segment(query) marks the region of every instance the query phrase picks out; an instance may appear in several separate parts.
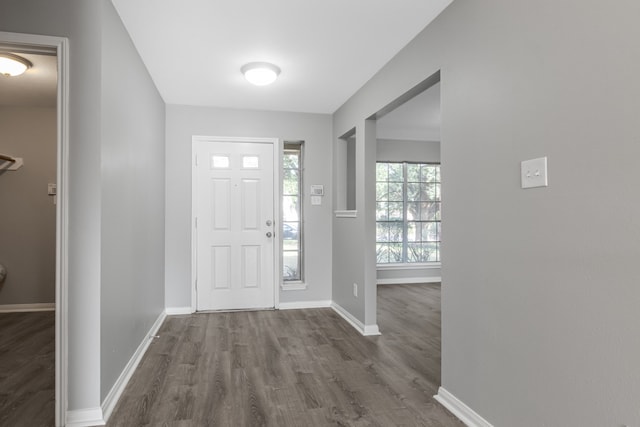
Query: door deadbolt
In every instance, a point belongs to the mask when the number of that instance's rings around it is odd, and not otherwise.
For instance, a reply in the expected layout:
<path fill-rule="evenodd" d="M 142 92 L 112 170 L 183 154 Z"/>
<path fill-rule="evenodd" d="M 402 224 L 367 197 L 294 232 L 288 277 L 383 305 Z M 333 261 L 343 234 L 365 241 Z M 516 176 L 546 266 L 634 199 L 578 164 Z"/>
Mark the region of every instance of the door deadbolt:
<path fill-rule="evenodd" d="M 271 236 L 272 238 L 272 232 L 268 232 L 267 231 L 266 236 L 270 238 Z"/>
<path fill-rule="evenodd" d="M 271 220 L 267 220 L 266 223 L 267 226 L 271 226 L 272 225 L 272 221 Z"/>

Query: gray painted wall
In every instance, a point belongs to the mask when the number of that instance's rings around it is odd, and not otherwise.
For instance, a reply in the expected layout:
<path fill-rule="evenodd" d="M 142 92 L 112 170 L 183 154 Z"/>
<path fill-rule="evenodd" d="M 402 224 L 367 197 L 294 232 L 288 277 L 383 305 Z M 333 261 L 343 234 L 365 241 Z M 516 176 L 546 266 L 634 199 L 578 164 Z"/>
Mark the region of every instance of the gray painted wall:
<path fill-rule="evenodd" d="M 355 162 L 356 156 L 356 145 L 355 136 L 344 140 L 346 145 L 346 179 L 347 195 L 346 210 L 355 210 L 356 200 L 356 186 L 355 182 L 356 172 L 356 166 Z"/>
<path fill-rule="evenodd" d="M 102 32 L 102 140 L 101 163 L 102 196 L 101 251 L 101 399 L 104 399 L 136 350 L 164 308 L 164 233 L 165 105 L 111 3 L 105 1 Z"/>
<path fill-rule="evenodd" d="M 404 161 L 408 161 L 432 163 L 437 163 L 441 161 L 440 152 L 440 141 L 417 141 L 386 139 L 377 139 L 377 148 L 376 159 L 379 161 L 399 162 Z"/>
<path fill-rule="evenodd" d="M 637 270 L 640 205 L 637 196 L 638 127 L 640 106 L 639 2 L 627 0 L 606 3 L 593 1 L 482 1 L 457 0 L 334 114 L 334 138 L 440 69 L 442 73 L 442 148 L 444 209 L 443 226 L 444 233 L 442 279 L 442 386 L 496 426 L 600 426 L 639 425 L 640 342 L 637 328 L 639 292 Z M 549 188 L 520 190 L 519 161 L 548 155 L 550 171 Z M 363 228 L 343 230 L 356 242 L 370 231 Z M 334 261 L 351 255 L 334 244 Z M 376 306 L 360 305 L 369 311 Z"/>
<path fill-rule="evenodd" d="M 376 155 L 377 161 L 382 161 L 397 162 L 408 161 L 432 163 L 436 163 L 440 162 L 440 141 L 415 141 L 405 140 L 377 139 Z M 440 268 L 411 268 L 408 265 L 401 270 L 397 269 L 377 269 L 377 280 L 394 280 L 422 278 L 439 278 L 441 274 Z"/>
<path fill-rule="evenodd" d="M 129 64 L 116 71 L 102 61 L 123 55 L 132 61 L 131 45 L 124 42 L 109 1 L 62 0 L 54 2 L 43 0 L 0 2 L 0 31 L 40 34 L 69 38 L 69 153 L 68 330 L 68 410 L 93 409 L 100 407 L 104 393 L 110 387 L 117 365 L 132 354 L 131 349 L 135 340 L 141 341 L 140 332 L 149 324 L 149 319 L 160 314 L 163 288 L 163 259 L 156 254 L 163 253 L 162 201 L 163 185 L 162 164 L 150 164 L 162 161 L 162 137 L 164 126 L 159 97 L 151 95 L 148 76 L 143 77 L 139 63 Z M 137 293 L 152 291 L 133 311 L 127 300 L 129 293 L 119 300 L 109 289 L 104 292 L 105 301 L 101 301 L 102 279 L 109 280 L 109 286 L 122 286 L 112 282 L 121 259 L 115 254 L 119 250 L 128 250 L 126 239 L 119 243 L 102 232 L 112 232 L 118 219 L 114 203 L 121 203 L 124 209 L 141 209 L 145 213 L 152 211 L 159 218 L 145 218 L 153 225 L 134 231 L 138 237 L 146 240 L 137 242 L 132 251 L 144 272 L 134 274 L 129 263 L 119 272 L 118 281 L 140 288 Z M 147 188 L 147 199 L 133 203 L 115 194 L 115 189 L 125 192 L 129 186 L 138 191 L 152 179 L 156 188 Z M 143 86 L 129 90 L 144 99 L 126 96 L 117 87 L 120 79 L 129 84 L 133 81 Z M 113 332 L 120 322 L 135 326 L 130 329 L 120 328 L 118 337 Z M 147 153 L 147 159 L 127 158 L 131 154 Z M 153 277 L 156 283 L 138 283 L 142 275 L 146 281 Z M 119 38 L 105 43 L 103 52 L 103 36 Z M 123 142 L 142 146 L 125 148 Z M 119 233 L 130 231 L 123 223 Z M 114 316 L 123 316 L 126 320 L 114 320 Z M 154 141 L 158 146 L 149 147 L 150 141 Z M 112 271 L 101 272 L 103 267 Z"/>
<path fill-rule="evenodd" d="M 364 307 L 361 300 L 363 296 L 364 273 L 363 269 L 355 269 L 354 265 L 362 265 L 363 251 L 361 242 L 349 238 L 353 233 L 352 229 L 356 226 L 360 226 L 359 222 L 357 218 L 335 218 L 333 227 L 333 252 L 338 246 L 346 256 L 333 258 L 333 287 L 332 300 L 350 313 L 362 322 L 364 321 Z M 353 284 L 358 284 L 359 290 L 359 297 L 353 296 Z"/>
<path fill-rule="evenodd" d="M 4 284 L 0 284 L 0 305 L 13 304 L 55 303 L 56 209 L 52 197 L 47 195 L 47 183 L 56 183 L 56 155 L 57 151 L 56 108 L 10 107 L 0 107 L 0 153 L 24 158 L 25 164 L 20 170 L 0 172 L 0 261 L 9 271 Z"/>
<path fill-rule="evenodd" d="M 0 31 L 42 34 L 69 38 L 70 81 L 69 130 L 69 258 L 68 321 L 69 327 L 68 360 L 69 371 L 68 386 L 68 409 L 94 408 L 100 405 L 100 228 L 101 219 L 100 166 L 100 78 L 101 2 L 87 2 L 83 0 L 62 0 L 54 2 L 43 0 L 25 0 L 21 1 L 0 2 Z"/>
<path fill-rule="evenodd" d="M 308 287 L 305 291 L 280 291 L 280 302 L 325 301 L 331 299 L 331 214 L 332 210 L 331 149 L 331 117 L 327 115 L 298 113 L 248 111 L 169 105 L 167 109 L 166 153 L 167 162 L 166 169 L 166 270 L 165 274 L 167 307 L 191 307 L 191 168 L 192 135 L 255 137 L 275 137 L 284 140 L 304 140 L 304 185 L 305 197 L 303 205 L 305 238 L 305 281 Z M 321 206 L 311 206 L 308 194 L 310 184 L 321 184 L 325 186 L 325 195 Z"/>

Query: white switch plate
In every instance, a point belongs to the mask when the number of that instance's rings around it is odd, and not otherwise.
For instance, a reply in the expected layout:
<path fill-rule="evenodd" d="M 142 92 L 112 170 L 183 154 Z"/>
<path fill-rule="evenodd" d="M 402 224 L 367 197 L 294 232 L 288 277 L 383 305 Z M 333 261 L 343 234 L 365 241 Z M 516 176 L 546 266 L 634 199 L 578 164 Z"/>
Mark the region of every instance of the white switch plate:
<path fill-rule="evenodd" d="M 521 187 L 525 188 L 544 187 L 548 186 L 547 163 L 547 157 L 538 158 L 524 161 L 521 162 Z"/>
<path fill-rule="evenodd" d="M 317 206 L 322 204 L 322 197 L 320 196 L 311 196 L 311 205 Z"/>

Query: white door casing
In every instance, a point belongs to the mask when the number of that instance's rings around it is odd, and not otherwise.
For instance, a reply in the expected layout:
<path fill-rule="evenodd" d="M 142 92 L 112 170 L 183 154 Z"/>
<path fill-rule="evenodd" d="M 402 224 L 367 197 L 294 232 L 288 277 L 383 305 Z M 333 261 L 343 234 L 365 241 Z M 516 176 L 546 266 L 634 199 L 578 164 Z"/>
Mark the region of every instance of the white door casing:
<path fill-rule="evenodd" d="M 278 139 L 194 137 L 193 211 L 194 283 L 195 311 L 212 310 L 259 309 L 276 307 L 276 276 L 279 271 L 276 253 L 278 239 L 275 235 L 279 209 L 277 201 L 279 177 L 277 159 Z"/>
<path fill-rule="evenodd" d="M 65 37 L 6 32 L 0 31 L 0 43 L 15 45 L 37 53 L 39 47 L 55 49 L 57 60 L 57 100 L 56 104 L 57 114 L 57 168 L 56 241 L 56 281 L 55 340 L 55 426 L 63 426 L 67 415 L 68 385 L 69 374 L 68 363 L 68 274 L 69 204 L 68 192 L 69 184 L 69 57 L 69 40 Z"/>

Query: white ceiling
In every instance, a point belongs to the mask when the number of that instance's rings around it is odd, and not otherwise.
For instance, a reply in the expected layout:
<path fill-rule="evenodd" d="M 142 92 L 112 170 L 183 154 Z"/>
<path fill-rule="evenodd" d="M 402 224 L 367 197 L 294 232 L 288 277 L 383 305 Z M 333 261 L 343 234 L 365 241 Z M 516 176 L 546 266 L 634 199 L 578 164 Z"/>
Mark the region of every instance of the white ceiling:
<path fill-rule="evenodd" d="M 266 110 L 332 113 L 358 89 L 412 38 L 453 0 L 403 0 L 392 3 L 386 0 L 352 0 L 342 3 L 337 0 L 327 0 L 322 4 L 289 0 L 273 0 L 267 9 L 264 0 L 221 1 L 217 0 L 188 0 L 184 2 L 144 0 L 135 1 L 113 0 L 166 103 Z M 440 87 L 439 83 L 378 120 L 378 137 L 385 139 L 440 140 Z M 21 76 L 11 78 L 0 76 L 0 106 L 56 106 L 56 56 L 18 53 L 33 62 L 33 67 Z M 246 83 L 239 70 L 242 64 L 252 61 L 272 61 L 283 69 L 281 78 L 269 87 L 256 87 Z M 368 26 L 353 24 L 368 21 Z"/>
<path fill-rule="evenodd" d="M 29 60 L 34 65 L 21 76 L 7 77 L 0 74 L 0 106 L 21 106 L 52 107 L 56 106 L 57 100 L 57 56 L 35 54 L 15 53 Z"/>
<path fill-rule="evenodd" d="M 112 0 L 141 56 L 166 103 L 247 109 L 326 113 L 332 113 L 350 97 L 444 9 L 452 0 L 204 0 Z M 241 65 L 256 61 L 272 62 L 282 69 L 281 77 L 271 86 L 255 87 L 246 82 L 240 72 Z"/>
<path fill-rule="evenodd" d="M 389 139 L 423 141 L 440 141 L 441 110 L 440 101 L 440 82 L 400 106 L 386 115 L 377 120 L 377 137 L 380 139 Z"/>

